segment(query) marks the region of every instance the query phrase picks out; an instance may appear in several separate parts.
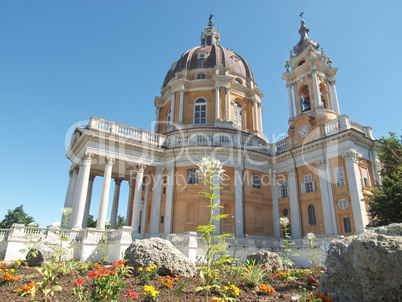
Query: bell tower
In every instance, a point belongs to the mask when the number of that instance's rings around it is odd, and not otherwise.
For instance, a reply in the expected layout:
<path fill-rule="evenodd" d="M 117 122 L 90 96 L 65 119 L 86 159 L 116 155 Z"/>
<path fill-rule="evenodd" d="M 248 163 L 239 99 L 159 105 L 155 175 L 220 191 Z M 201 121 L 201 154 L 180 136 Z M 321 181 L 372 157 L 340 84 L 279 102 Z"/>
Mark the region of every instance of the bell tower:
<path fill-rule="evenodd" d="M 300 139 L 306 137 L 312 128 L 321 125 L 330 120 L 336 119 L 340 113 L 335 84 L 335 75 L 338 68 L 333 68 L 331 59 L 325 55 L 323 48 L 309 37 L 309 29 L 305 24 L 303 17 L 303 13 L 301 13 L 301 26 L 299 30 L 300 38 L 299 42 L 293 47 L 293 52 L 290 50 L 290 57 L 285 66 L 286 70 L 283 74 L 283 79 L 286 80 L 286 86 L 288 90 L 289 108 L 289 135 L 298 135 Z"/>

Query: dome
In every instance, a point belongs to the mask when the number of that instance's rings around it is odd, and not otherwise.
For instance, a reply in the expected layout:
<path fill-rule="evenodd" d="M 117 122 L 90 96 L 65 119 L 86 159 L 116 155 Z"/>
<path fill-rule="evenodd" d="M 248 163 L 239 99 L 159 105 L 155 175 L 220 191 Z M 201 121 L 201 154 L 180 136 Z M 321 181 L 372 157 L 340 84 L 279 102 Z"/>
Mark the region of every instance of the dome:
<path fill-rule="evenodd" d="M 174 78 L 176 73 L 185 70 L 192 70 L 206 68 L 213 68 L 217 66 L 229 69 L 229 74 L 241 77 L 248 80 L 254 81 L 254 76 L 252 70 L 244 59 L 230 49 L 226 49 L 220 45 L 206 45 L 204 46 L 195 47 L 185 52 L 178 61 L 174 63 L 168 72 L 163 83 L 163 87 L 167 85 L 170 80 Z"/>
<path fill-rule="evenodd" d="M 247 81 L 251 81 L 255 83 L 254 76 L 250 67 L 242 57 L 235 53 L 230 48 L 226 49 L 220 45 L 220 35 L 218 30 L 214 26 L 211 15 L 209 20 L 209 24 L 201 34 L 201 46 L 195 47 L 185 52 L 178 61 L 174 63 L 166 76 L 163 84 L 163 88 L 175 77 L 176 73 L 184 71 L 184 70 L 189 71 L 199 69 L 208 69 L 218 67 L 227 69 L 230 75 L 237 76 L 242 78 Z"/>

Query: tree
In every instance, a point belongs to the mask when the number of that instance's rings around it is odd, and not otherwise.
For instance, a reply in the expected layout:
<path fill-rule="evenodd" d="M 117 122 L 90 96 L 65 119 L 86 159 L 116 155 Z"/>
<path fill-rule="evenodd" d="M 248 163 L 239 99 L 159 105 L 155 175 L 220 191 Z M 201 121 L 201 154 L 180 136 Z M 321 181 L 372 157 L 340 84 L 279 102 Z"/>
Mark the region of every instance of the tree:
<path fill-rule="evenodd" d="M 88 216 L 87 227 L 95 228 L 97 225 L 97 220 L 94 220 L 94 216 L 90 214 Z"/>
<path fill-rule="evenodd" d="M 373 188 L 373 195 L 366 198 L 369 206 L 369 210 L 370 214 L 373 218 L 369 225 L 376 226 L 387 225 L 391 223 L 402 223 L 402 149 L 401 140 L 402 136 L 398 137 L 396 133 L 390 132 L 390 138 L 381 138 L 380 141 L 383 144 L 380 148 L 378 155 L 383 165 L 380 172 L 382 179 L 382 183 Z"/>
<path fill-rule="evenodd" d="M 116 224 L 116 228 L 118 228 L 122 226 L 125 226 L 126 225 L 126 221 L 124 216 L 118 215 Z"/>
<path fill-rule="evenodd" d="M 19 205 L 21 206 L 17 207 L 13 210 L 8 210 L 8 212 L 5 216 L 5 217 L 0 223 L 0 228 L 5 229 L 7 229 L 11 227 L 14 223 L 19 224 L 23 224 L 26 226 L 31 225 L 29 224 L 35 223 L 35 220 L 30 216 L 26 213 L 25 213 L 23 209 L 23 205 Z"/>

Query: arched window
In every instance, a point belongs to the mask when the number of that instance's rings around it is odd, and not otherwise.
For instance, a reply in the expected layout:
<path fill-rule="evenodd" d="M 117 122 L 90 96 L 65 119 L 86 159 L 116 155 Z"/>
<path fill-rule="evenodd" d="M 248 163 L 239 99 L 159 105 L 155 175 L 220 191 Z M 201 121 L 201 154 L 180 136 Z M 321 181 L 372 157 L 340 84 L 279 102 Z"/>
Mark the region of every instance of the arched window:
<path fill-rule="evenodd" d="M 302 112 L 311 110 L 311 103 L 309 95 L 309 89 L 307 85 L 305 85 L 301 90 L 301 102 Z"/>
<path fill-rule="evenodd" d="M 237 101 L 235 101 L 234 104 L 234 113 L 233 120 L 234 124 L 233 124 L 235 128 L 242 129 L 243 121 L 243 112 L 241 104 Z"/>
<path fill-rule="evenodd" d="M 195 101 L 194 110 L 194 124 L 198 125 L 199 124 L 206 124 L 207 122 L 207 103 L 205 99 L 201 98 L 200 98 Z"/>
<path fill-rule="evenodd" d="M 199 79 L 205 79 L 206 77 L 206 75 L 204 74 L 198 74 L 196 78 Z"/>
<path fill-rule="evenodd" d="M 170 125 L 172 123 L 171 118 L 171 107 L 168 112 L 167 119 L 167 125 Z"/>
<path fill-rule="evenodd" d="M 316 225 L 315 206 L 314 208 L 314 206 L 310 204 L 308 207 L 308 214 L 309 224 L 312 225 Z"/>

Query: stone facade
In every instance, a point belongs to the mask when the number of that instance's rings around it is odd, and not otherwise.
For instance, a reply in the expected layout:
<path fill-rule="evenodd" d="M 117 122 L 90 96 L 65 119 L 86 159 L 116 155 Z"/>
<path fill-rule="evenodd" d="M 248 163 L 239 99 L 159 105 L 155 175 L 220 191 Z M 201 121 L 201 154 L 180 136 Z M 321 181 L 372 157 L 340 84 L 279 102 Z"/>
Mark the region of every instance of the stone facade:
<path fill-rule="evenodd" d="M 198 193 L 206 188 L 194 174 L 201 157 L 214 156 L 224 163 L 225 177 L 217 181 L 221 212 L 230 215 L 219 224 L 219 232 L 236 232 L 241 239 L 247 233 L 252 239 L 281 238 L 279 217 L 287 216 L 291 223 L 292 238 L 300 238 L 311 232 L 321 236 L 352 235 L 362 233 L 369 220 L 363 197 L 370 193 L 369 188 L 379 181 L 376 165 L 378 143 L 373 137 L 371 128 L 359 125 L 341 113 L 335 86 L 336 68 L 318 45 L 308 37 L 308 30 L 303 19 L 300 31 L 301 38 L 287 64 L 283 78 L 286 82 L 289 105 L 289 123 L 288 136 L 280 141 L 270 143 L 262 133 L 262 92 L 258 89 L 251 69 L 242 57 L 220 45 L 220 35 L 213 25 L 209 24 L 202 36 L 202 46 L 189 49 L 169 70 L 159 96 L 155 97 L 156 117 L 154 133 L 92 116 L 86 127 L 78 127 L 73 135 L 67 156 L 71 161 L 70 177 L 64 207 L 72 208 L 72 230 L 85 229 L 91 201 L 92 186 L 95 176 L 103 176 L 97 228 L 101 231 L 105 227 L 110 190 L 114 187 L 112 212 L 110 217 L 111 225 L 115 228 L 121 181 L 128 181 L 130 186 L 126 218 L 133 239 L 159 237 L 196 231 L 198 225 L 206 224 L 208 219 L 207 201 Z"/>

